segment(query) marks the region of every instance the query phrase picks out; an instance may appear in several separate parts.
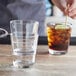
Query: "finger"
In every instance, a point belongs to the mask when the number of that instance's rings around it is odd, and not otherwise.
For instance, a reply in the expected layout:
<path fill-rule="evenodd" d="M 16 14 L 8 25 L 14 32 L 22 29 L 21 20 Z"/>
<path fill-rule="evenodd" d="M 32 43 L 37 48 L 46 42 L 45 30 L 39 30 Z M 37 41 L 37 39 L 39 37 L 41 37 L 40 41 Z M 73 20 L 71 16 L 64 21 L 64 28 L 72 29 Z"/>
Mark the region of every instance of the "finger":
<path fill-rule="evenodd" d="M 69 10 L 68 12 L 70 5 L 68 4 L 65 9 L 65 15 L 68 15 L 69 14 Z"/>
<path fill-rule="evenodd" d="M 68 10 L 64 9 L 66 10 L 63 12 L 65 16 L 68 15 Z"/>
<path fill-rule="evenodd" d="M 70 3 L 69 11 L 72 11 L 75 7 L 76 9 L 76 0 L 72 0 L 71 5 Z"/>
<path fill-rule="evenodd" d="M 72 16 L 76 14 L 76 8 L 75 8 L 69 12 L 69 16 Z"/>
<path fill-rule="evenodd" d="M 72 16 L 69 16 L 73 19 L 76 19 L 76 14 Z"/>
<path fill-rule="evenodd" d="M 74 3 L 74 0 L 66 0 L 67 4 L 73 5 L 71 4 Z"/>

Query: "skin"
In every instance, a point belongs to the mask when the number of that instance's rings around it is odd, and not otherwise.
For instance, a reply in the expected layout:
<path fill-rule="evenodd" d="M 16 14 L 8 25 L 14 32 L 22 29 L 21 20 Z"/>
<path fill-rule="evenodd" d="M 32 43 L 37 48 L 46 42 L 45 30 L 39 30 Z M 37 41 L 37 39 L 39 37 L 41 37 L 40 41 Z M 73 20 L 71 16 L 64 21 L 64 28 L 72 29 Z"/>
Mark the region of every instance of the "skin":
<path fill-rule="evenodd" d="M 68 8 L 69 15 L 71 18 L 76 19 L 76 0 L 69 0 L 69 2 L 68 2 L 70 5 L 69 10 Z"/>
<path fill-rule="evenodd" d="M 69 16 L 70 17 L 74 19 L 76 19 L 76 0 L 52 0 L 53 3 L 59 8 L 60 8 L 60 9 L 64 14 Z M 64 6 L 62 1 L 66 2 L 65 3 L 65 4 Z"/>

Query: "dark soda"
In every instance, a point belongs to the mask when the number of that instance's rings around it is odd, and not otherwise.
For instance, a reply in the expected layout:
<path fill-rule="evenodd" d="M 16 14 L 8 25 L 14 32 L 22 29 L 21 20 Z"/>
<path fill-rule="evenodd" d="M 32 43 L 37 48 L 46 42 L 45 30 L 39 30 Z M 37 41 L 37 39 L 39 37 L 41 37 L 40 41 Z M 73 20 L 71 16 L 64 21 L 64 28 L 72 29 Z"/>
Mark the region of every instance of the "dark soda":
<path fill-rule="evenodd" d="M 59 53 L 66 53 L 67 52 L 70 41 L 71 31 L 71 27 L 67 25 L 68 26 L 66 26 L 59 24 L 52 24 L 54 25 L 48 24 L 47 27 L 47 32 L 48 42 L 49 50 L 51 53 L 51 50 L 54 54 L 54 50 L 56 54 L 56 52 Z"/>

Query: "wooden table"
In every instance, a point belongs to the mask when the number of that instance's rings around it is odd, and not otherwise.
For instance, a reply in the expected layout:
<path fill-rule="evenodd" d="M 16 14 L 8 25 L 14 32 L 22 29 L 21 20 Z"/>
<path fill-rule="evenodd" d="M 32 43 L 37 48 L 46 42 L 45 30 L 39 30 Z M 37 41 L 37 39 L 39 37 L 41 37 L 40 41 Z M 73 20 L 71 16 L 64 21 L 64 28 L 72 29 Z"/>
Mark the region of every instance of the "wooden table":
<path fill-rule="evenodd" d="M 48 52 L 48 47 L 45 45 L 39 45 L 38 47 L 36 59 L 36 62 L 32 67 L 23 69 L 19 69 L 11 68 L 9 66 L 9 68 L 3 65 L 7 63 L 8 64 L 12 62 L 12 57 L 9 56 L 11 50 L 11 46 L 9 45 L 0 45 L 0 54 L 3 53 L 4 55 L 5 56 L 0 55 L 0 65 L 1 63 L 0 67 L 0 76 L 76 76 L 76 46 L 70 46 L 67 54 L 58 56 L 52 55 L 51 56 Z M 6 57 L 5 54 L 8 54 Z M 3 67 L 1 67 L 2 64 Z"/>

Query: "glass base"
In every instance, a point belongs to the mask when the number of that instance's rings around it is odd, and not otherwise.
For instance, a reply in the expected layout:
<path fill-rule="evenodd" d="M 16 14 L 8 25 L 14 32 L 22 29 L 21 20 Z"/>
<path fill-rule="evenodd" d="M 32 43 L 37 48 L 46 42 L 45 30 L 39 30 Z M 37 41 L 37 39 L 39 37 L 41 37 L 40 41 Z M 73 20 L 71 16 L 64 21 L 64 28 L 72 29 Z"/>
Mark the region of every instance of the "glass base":
<path fill-rule="evenodd" d="M 49 49 L 49 53 L 53 55 L 62 55 L 67 53 L 67 51 L 66 50 L 60 51 Z"/>
<path fill-rule="evenodd" d="M 9 55 L 1 54 L 0 55 L 0 70 L 8 70 L 21 69 L 32 67 L 35 62 L 35 55 L 25 55 L 21 56 L 23 55 L 20 56 L 8 54 Z"/>
<path fill-rule="evenodd" d="M 14 61 L 13 62 L 13 67 L 18 68 L 28 68 L 34 64 L 36 62 L 24 61 L 20 60 L 16 60 Z"/>

